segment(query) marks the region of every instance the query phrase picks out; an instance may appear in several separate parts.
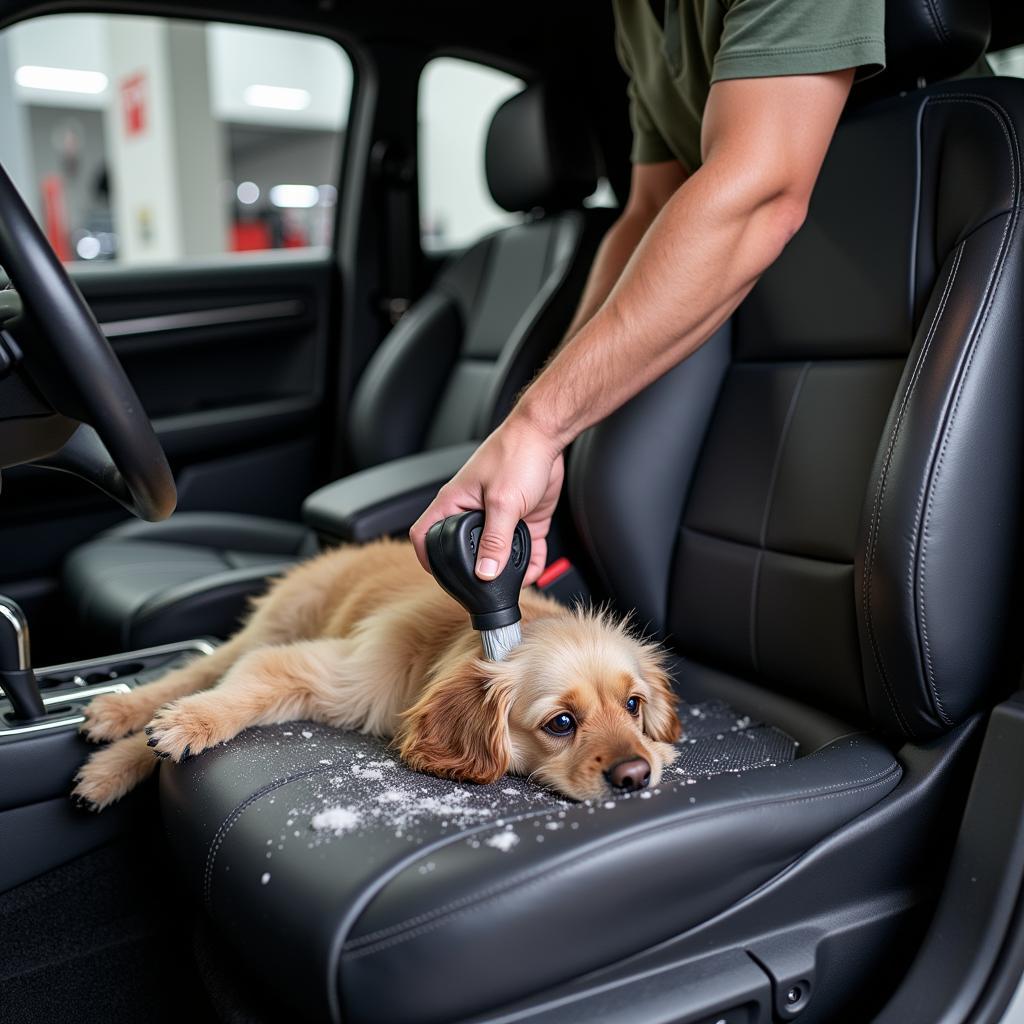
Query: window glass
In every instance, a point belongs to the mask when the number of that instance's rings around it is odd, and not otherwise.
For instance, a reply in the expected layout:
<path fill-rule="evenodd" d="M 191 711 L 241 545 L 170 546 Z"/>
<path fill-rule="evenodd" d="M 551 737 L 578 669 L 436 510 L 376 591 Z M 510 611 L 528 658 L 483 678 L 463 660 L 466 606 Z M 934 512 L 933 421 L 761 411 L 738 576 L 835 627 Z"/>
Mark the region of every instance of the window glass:
<path fill-rule="evenodd" d="M 1020 77 L 1024 78 L 1024 46 L 1017 46 L 987 55 L 989 62 L 997 75 Z"/>
<path fill-rule="evenodd" d="M 522 215 L 505 212 L 490 197 L 484 169 L 485 141 L 492 117 L 502 102 L 523 89 L 525 83 L 512 75 L 472 61 L 446 57 L 431 59 L 422 72 L 419 97 L 419 162 L 421 225 L 424 249 L 431 251 L 463 248 L 490 231 L 519 221 Z"/>
<path fill-rule="evenodd" d="M 40 17 L 14 26 L 0 35 L 0 158 L 32 208 L 55 250 L 66 262 L 115 260 L 124 265 L 174 261 L 242 251 L 324 245 L 331 241 L 341 149 L 352 95 L 352 65 L 342 49 L 327 39 L 279 30 L 151 17 L 71 14 Z"/>

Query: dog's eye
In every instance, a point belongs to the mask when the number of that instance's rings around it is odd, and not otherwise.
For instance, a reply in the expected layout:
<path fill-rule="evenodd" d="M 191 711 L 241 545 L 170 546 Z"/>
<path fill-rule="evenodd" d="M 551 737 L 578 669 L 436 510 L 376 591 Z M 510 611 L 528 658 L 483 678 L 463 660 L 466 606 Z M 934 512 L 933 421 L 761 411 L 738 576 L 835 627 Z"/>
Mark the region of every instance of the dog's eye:
<path fill-rule="evenodd" d="M 640 702 L 639 698 L 635 696 L 631 696 L 627 700 L 625 704 L 626 709 L 630 714 L 634 716 L 638 715 L 640 708 Z"/>
<path fill-rule="evenodd" d="M 576 723 L 572 715 L 563 712 L 555 716 L 544 725 L 544 730 L 550 734 L 555 736 L 564 737 L 569 735 L 576 729 Z"/>

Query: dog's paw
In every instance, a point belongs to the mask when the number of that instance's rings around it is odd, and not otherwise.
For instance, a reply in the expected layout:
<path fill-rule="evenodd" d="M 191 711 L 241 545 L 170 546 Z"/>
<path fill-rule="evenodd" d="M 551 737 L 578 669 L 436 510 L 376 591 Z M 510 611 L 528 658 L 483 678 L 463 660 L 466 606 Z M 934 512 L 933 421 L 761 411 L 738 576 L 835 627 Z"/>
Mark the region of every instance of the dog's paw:
<path fill-rule="evenodd" d="M 141 733 L 115 742 L 91 755 L 76 775 L 71 796 L 76 804 L 94 811 L 99 811 L 119 800 L 153 772 L 154 763 L 143 743 Z"/>
<path fill-rule="evenodd" d="M 85 719 L 80 731 L 92 742 L 103 742 L 115 740 L 139 730 L 146 722 L 145 712 L 141 712 L 132 698 L 133 693 L 110 693 L 98 697 L 89 702 L 83 712 Z"/>
<path fill-rule="evenodd" d="M 166 705 L 159 709 L 144 730 L 148 738 L 148 745 L 158 757 L 178 762 L 196 755 L 232 736 L 226 731 L 216 711 L 205 706 L 205 702 L 195 698 L 187 698 L 181 701 Z"/>

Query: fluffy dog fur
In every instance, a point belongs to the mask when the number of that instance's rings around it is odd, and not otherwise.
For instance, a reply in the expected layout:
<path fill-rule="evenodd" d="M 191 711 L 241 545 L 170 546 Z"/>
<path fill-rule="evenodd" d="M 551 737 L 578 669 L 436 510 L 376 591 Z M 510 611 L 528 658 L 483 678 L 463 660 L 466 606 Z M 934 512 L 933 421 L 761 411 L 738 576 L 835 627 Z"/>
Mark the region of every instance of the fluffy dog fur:
<path fill-rule="evenodd" d="M 129 693 L 100 696 L 88 706 L 83 731 L 91 741 L 115 741 L 91 756 L 77 776 L 74 796 L 98 810 L 121 798 L 151 773 L 160 757 L 178 761 L 236 736 L 247 727 L 307 719 L 392 739 L 400 755 L 412 768 L 456 780 L 488 783 L 508 772 L 528 776 L 575 799 L 601 798 L 610 791 L 604 772 L 621 761 L 641 757 L 650 764 L 652 785 L 675 755 L 671 744 L 681 735 L 674 698 L 660 652 L 603 613 L 571 611 L 531 589 L 522 592 L 523 642 L 503 663 L 485 662 L 464 610 L 419 568 L 409 543 L 383 540 L 366 546 L 336 549 L 297 566 L 258 599 L 246 627 L 214 652 Z M 552 736 L 543 726 L 566 711 L 577 725 L 570 737 Z M 630 697 L 639 698 L 635 714 L 626 705 Z"/>

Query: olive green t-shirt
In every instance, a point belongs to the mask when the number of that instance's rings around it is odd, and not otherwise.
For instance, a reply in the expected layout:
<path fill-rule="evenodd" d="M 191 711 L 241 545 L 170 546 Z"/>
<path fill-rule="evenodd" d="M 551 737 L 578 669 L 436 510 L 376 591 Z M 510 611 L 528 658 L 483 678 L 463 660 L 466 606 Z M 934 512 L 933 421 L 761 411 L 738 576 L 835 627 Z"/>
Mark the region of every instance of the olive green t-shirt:
<path fill-rule="evenodd" d="M 634 137 L 632 161 L 643 164 L 677 159 L 692 173 L 701 163 L 701 120 L 711 84 L 719 80 L 821 73 L 856 67 L 859 78 L 878 72 L 884 65 L 884 0 L 664 0 L 664 24 L 660 23 L 648 0 L 613 0 L 619 58 L 630 77 L 629 91 Z"/>

